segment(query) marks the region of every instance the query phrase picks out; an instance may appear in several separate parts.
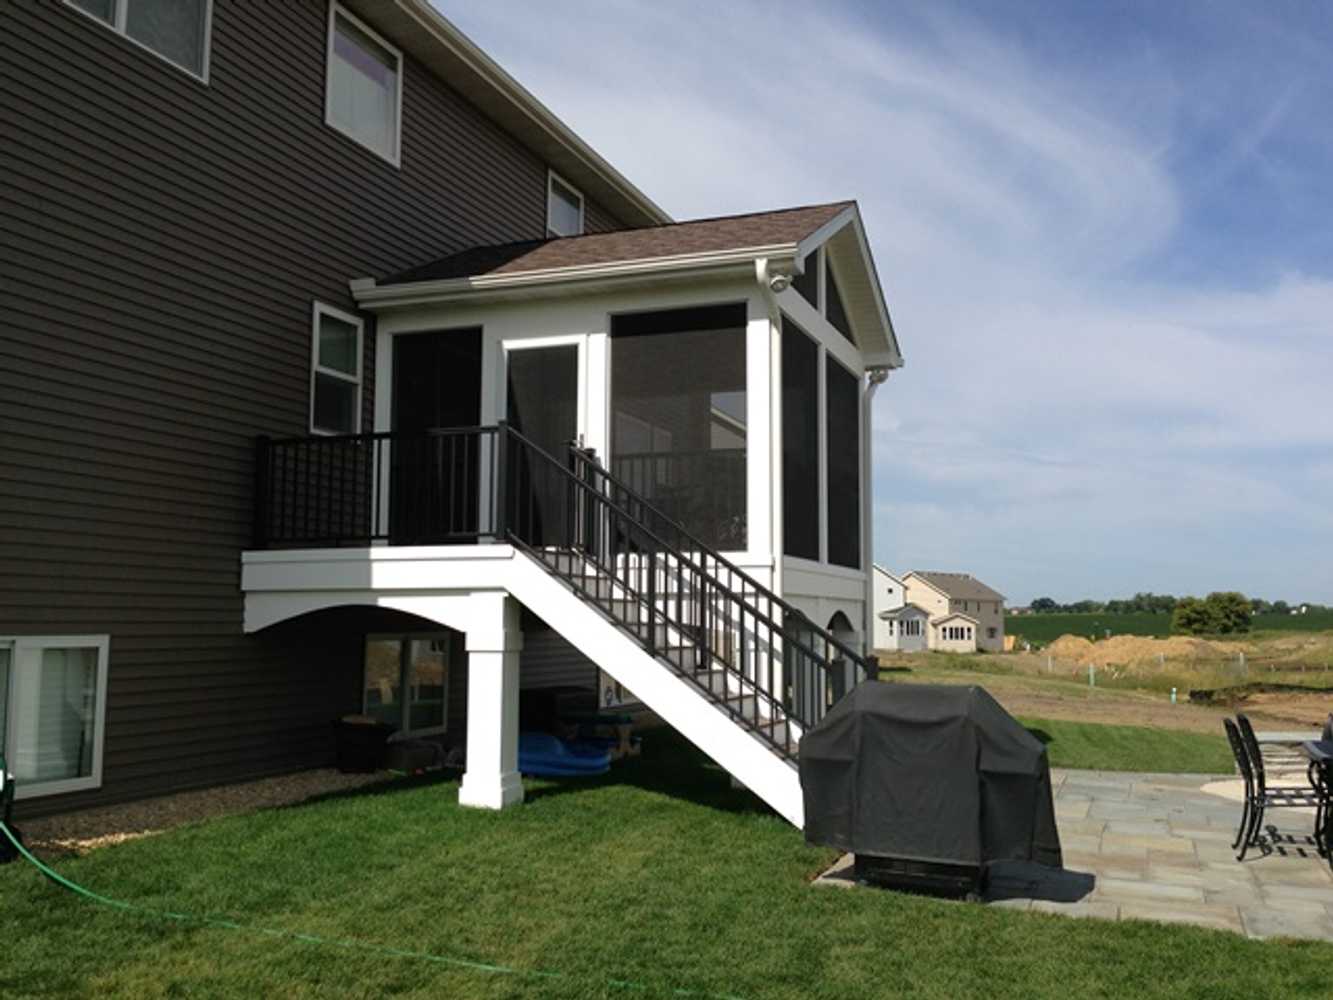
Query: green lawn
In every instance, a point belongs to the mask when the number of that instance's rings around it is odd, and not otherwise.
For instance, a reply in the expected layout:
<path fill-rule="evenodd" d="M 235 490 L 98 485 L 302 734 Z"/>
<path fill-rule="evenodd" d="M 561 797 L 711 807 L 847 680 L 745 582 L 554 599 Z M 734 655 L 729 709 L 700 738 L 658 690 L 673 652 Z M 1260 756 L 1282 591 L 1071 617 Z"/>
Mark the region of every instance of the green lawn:
<path fill-rule="evenodd" d="M 1164 772 L 1210 774 L 1231 774 L 1234 770 L 1234 761 L 1224 737 L 1194 732 L 1121 725 L 1096 724 L 1041 718 L 1021 718 L 1021 722 L 1046 744 L 1051 765 L 1057 767 L 1144 772 Z"/>
<path fill-rule="evenodd" d="M 144 906 L 231 918 L 246 924 L 559 974 L 551 977 L 499 975 L 431 960 L 137 917 L 86 902 L 49 884 L 25 864 L 0 869 L 0 995 L 80 997 L 666 997 L 680 994 L 804 998 L 886 997 L 953 998 L 1185 997 L 1202 999 L 1327 996 L 1333 947 L 1318 943 L 1260 942 L 1198 928 L 1064 919 L 866 890 L 814 889 L 805 884 L 833 855 L 805 845 L 799 833 L 730 786 L 726 776 L 665 732 L 646 735 L 644 756 L 592 783 L 530 783 L 528 804 L 502 814 L 461 810 L 453 782 L 413 780 L 298 807 L 218 820 L 101 850 L 59 863 L 64 873 L 91 888 Z"/>

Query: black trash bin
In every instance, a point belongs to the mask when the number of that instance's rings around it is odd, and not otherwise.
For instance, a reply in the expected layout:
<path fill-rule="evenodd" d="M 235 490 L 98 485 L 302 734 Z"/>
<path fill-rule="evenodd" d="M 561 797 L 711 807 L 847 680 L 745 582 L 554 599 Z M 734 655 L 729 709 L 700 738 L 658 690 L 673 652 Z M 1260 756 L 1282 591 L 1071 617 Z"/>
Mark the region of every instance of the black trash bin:
<path fill-rule="evenodd" d="M 343 773 L 369 773 L 383 768 L 388 740 L 397 730 L 393 727 L 367 716 L 347 716 L 334 722 L 336 768 Z"/>

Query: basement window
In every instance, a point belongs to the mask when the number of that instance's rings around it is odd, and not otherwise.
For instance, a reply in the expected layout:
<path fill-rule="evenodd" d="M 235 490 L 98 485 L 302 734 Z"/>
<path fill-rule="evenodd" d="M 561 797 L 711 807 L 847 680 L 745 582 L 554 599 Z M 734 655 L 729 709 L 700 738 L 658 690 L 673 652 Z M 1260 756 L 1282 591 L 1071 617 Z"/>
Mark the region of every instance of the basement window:
<path fill-rule="evenodd" d="M 442 732 L 447 728 L 450 665 L 457 659 L 457 635 L 453 633 L 432 633 L 420 635 L 368 636 L 366 642 L 363 693 L 363 713 L 396 729 L 403 735 L 423 735 Z"/>
<path fill-rule="evenodd" d="M 207 81 L 209 45 L 212 5 L 211 0 L 64 0 L 68 5 L 99 21 L 146 49 L 203 81 Z"/>
<path fill-rule="evenodd" d="M 109 636 L 25 636 L 0 639 L 0 739 L 9 772 L 15 777 L 18 799 L 99 788 L 102 778 L 106 684 Z"/>
<path fill-rule="evenodd" d="M 584 201 L 582 195 L 553 171 L 548 171 L 547 238 L 577 236 L 584 234 Z"/>
<path fill-rule="evenodd" d="M 313 319 L 311 391 L 311 432 L 319 434 L 352 434 L 359 432 L 361 411 L 363 324 L 359 318 L 320 303 L 315 303 Z"/>
<path fill-rule="evenodd" d="M 362 22 L 335 4 L 330 9 L 326 106 L 326 122 L 395 166 L 400 164 L 400 127 L 402 96 L 402 55 Z"/>

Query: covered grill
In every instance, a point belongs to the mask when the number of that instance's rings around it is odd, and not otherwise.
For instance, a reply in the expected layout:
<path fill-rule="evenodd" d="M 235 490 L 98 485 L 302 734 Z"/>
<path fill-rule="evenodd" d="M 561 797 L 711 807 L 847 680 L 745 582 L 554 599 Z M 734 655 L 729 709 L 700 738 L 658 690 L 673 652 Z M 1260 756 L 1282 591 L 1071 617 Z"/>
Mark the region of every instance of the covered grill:
<path fill-rule="evenodd" d="M 988 864 L 998 861 L 1030 861 L 1059 868 L 1062 861 L 1055 819 L 1048 762 L 1044 746 L 980 688 L 866 682 L 845 696 L 800 741 L 799 765 L 805 808 L 806 840 L 856 853 L 858 876 L 904 888 L 978 890 Z"/>

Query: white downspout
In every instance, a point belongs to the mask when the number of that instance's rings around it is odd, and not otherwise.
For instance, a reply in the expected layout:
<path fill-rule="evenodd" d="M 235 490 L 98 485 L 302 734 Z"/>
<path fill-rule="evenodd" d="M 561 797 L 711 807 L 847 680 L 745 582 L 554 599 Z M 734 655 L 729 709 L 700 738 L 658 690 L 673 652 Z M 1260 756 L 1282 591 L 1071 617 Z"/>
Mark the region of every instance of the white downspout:
<path fill-rule="evenodd" d="M 782 504 L 775 498 L 783 480 L 783 469 L 781 431 L 782 397 L 781 390 L 781 311 L 775 294 L 789 287 L 790 276 L 770 273 L 769 258 L 761 257 L 755 260 L 756 279 L 768 312 L 770 327 L 770 339 L 778 339 L 778 348 L 772 352 L 772 362 L 770 366 L 770 397 L 772 401 L 769 417 L 770 467 L 772 471 L 768 498 L 772 531 L 769 550 L 773 555 L 772 590 L 783 597 L 783 540 L 784 536 Z"/>
<path fill-rule="evenodd" d="M 886 367 L 875 367 L 867 370 L 867 379 L 863 393 L 863 424 L 862 473 L 863 482 L 862 525 L 862 564 L 866 571 L 864 613 L 865 656 L 874 654 L 874 625 L 873 525 L 874 519 L 872 455 L 873 451 L 873 437 L 872 404 L 874 396 L 880 385 L 887 381 L 891 370 Z"/>

